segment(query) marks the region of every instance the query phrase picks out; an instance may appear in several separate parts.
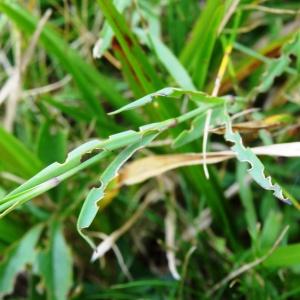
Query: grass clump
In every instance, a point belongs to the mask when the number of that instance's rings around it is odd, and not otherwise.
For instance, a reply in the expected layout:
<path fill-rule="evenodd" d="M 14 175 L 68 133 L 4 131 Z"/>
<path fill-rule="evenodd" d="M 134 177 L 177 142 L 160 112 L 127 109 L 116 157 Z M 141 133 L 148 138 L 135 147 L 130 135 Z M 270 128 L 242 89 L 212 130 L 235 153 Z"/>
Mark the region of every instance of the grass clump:
<path fill-rule="evenodd" d="M 298 235 L 299 193 L 299 97 L 300 41 L 298 16 L 300 5 L 292 1 L 281 3 L 274 1 L 261 2 L 208 0 L 204 3 L 197 1 L 110 1 L 0 1 L 0 65 L 0 119 L 0 297 L 10 299 L 298 299 L 298 277 L 300 261 Z"/>

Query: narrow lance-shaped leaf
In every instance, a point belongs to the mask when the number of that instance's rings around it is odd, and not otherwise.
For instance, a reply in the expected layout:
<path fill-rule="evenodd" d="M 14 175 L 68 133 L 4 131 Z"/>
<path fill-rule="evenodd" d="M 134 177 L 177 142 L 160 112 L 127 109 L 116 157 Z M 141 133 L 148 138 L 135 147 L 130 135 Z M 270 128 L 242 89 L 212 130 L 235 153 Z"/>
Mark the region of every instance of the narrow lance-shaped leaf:
<path fill-rule="evenodd" d="M 264 219 L 263 225 L 261 231 L 258 242 L 259 242 L 260 249 L 266 249 L 272 247 L 276 241 L 276 240 L 278 236 L 282 230 L 283 226 L 283 216 L 281 212 L 273 210 L 269 210 L 268 213 Z"/>
<path fill-rule="evenodd" d="M 273 184 L 270 176 L 266 177 L 265 174 L 265 169 L 263 164 L 253 152 L 250 148 L 244 147 L 242 139 L 238 132 L 233 132 L 230 118 L 227 112 L 225 106 L 224 111 L 224 121 L 226 129 L 225 136 L 226 141 L 228 141 L 234 144 L 231 148 L 234 152 L 236 156 L 239 161 L 248 163 L 252 166 L 248 171 L 252 177 L 254 181 L 264 189 L 273 191 L 274 196 L 286 203 L 290 204 L 290 199 L 289 199 L 283 195 L 283 191 L 281 187 L 276 183 Z"/>
<path fill-rule="evenodd" d="M 289 67 L 291 60 L 290 56 L 295 55 L 297 59 L 299 66 L 300 56 L 300 33 L 296 33 L 291 39 L 290 42 L 283 46 L 281 55 L 279 58 L 273 59 L 268 62 L 267 63 L 265 72 L 261 75 L 260 84 L 251 91 L 249 95 L 249 99 L 253 100 L 258 94 L 268 91 L 272 85 L 276 77 L 280 76 L 285 72 L 290 70 Z"/>
<path fill-rule="evenodd" d="M 141 41 L 146 44 L 149 48 L 153 47 L 156 54 L 159 60 L 167 70 L 172 77 L 180 88 L 191 90 L 196 90 L 191 78 L 187 71 L 181 63 L 168 47 L 160 40 L 161 39 L 150 32 L 146 32 L 140 29 L 136 29 L 135 32 Z"/>
<path fill-rule="evenodd" d="M 41 233 L 43 226 L 39 225 L 34 227 L 19 241 L 14 245 L 12 247 L 6 255 L 0 265 L 0 298 L 2 299 L 3 296 L 12 292 L 14 285 L 14 280 L 18 273 L 24 270 L 26 264 L 32 263 L 36 255 L 35 247 Z"/>
<path fill-rule="evenodd" d="M 207 77 L 208 70 L 214 48 L 217 38 L 218 29 L 224 14 L 224 1 L 218 0 L 211 0 L 207 1 L 190 35 L 190 37 L 182 51 L 181 60 L 186 69 L 192 74 L 194 83 L 198 89 L 202 89 Z"/>
<path fill-rule="evenodd" d="M 90 238 L 84 234 L 82 230 L 88 228 L 91 224 L 95 217 L 99 208 L 99 202 L 104 196 L 105 190 L 108 185 L 117 175 L 119 170 L 126 161 L 138 150 L 148 145 L 159 133 L 159 131 L 154 131 L 146 134 L 142 136 L 138 142 L 134 143 L 123 150 L 111 163 L 106 169 L 103 173 L 100 178 L 100 188 L 93 188 L 89 193 L 81 209 L 77 224 L 77 228 L 79 232 L 86 241 L 94 248 L 96 247 Z"/>
<path fill-rule="evenodd" d="M 153 102 L 156 98 L 161 97 L 172 97 L 177 98 L 186 95 L 193 101 L 198 105 L 203 104 L 207 104 L 211 105 L 216 104 L 222 104 L 226 100 L 225 96 L 224 98 L 211 96 L 207 94 L 202 92 L 171 87 L 167 87 L 147 95 L 129 104 L 124 106 L 117 110 L 110 113 L 110 115 L 117 114 L 121 112 L 134 109 L 145 105 Z"/>
<path fill-rule="evenodd" d="M 39 274 L 43 277 L 47 292 L 48 298 L 50 300 L 61 300 L 68 299 L 67 295 L 72 284 L 72 256 L 70 250 L 67 245 L 63 234 L 63 229 L 61 223 L 55 220 L 51 225 L 50 230 L 50 240 L 49 247 L 46 251 L 41 253 L 39 257 Z"/>
<path fill-rule="evenodd" d="M 239 185 L 239 193 L 241 202 L 244 208 L 244 211 L 245 219 L 247 223 L 247 228 L 251 237 L 253 241 L 256 241 L 258 235 L 257 220 L 257 216 L 254 204 L 253 197 L 253 193 L 251 187 L 251 186 L 247 181 L 247 170 L 248 166 L 246 164 L 242 163 L 238 163 L 236 169 L 236 175 L 237 181 Z M 254 151 L 253 147 L 252 150 Z"/>
<path fill-rule="evenodd" d="M 9 196 L 4 197 L 1 201 L 0 208 L 0 218 L 4 217 L 7 214 L 22 204 L 31 199 L 57 186 L 59 182 L 59 180 L 55 178 L 52 178 L 47 181 L 40 184 L 32 188 L 27 189 L 26 191 L 20 192 L 15 195 Z"/>
<path fill-rule="evenodd" d="M 16 175 L 21 176 L 24 178 L 27 178 L 33 175 L 42 168 L 43 165 L 41 161 L 40 161 L 18 140 L 14 136 L 7 132 L 2 128 L 0 126 L 0 164 L 3 166 L 4 170 L 12 173 Z"/>

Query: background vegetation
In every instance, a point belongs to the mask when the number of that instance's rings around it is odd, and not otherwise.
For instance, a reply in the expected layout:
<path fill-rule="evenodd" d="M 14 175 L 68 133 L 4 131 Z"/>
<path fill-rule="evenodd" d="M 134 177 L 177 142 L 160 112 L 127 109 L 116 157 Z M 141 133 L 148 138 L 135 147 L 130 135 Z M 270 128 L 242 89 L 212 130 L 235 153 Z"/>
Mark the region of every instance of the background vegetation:
<path fill-rule="evenodd" d="M 6 299 L 298 299 L 300 291 L 299 197 L 300 159 L 299 135 L 300 1 L 199 0 L 97 0 L 32 0 L 22 1 L 0 0 L 0 172 L 0 297 Z M 252 148 L 263 164 L 240 144 L 238 132 L 242 136 L 244 145 Z M 267 182 L 261 172 L 264 166 L 266 175 L 272 175 L 272 182 Z M 118 114 L 107 114 L 123 107 Z M 234 152 L 229 150 L 234 143 Z"/>

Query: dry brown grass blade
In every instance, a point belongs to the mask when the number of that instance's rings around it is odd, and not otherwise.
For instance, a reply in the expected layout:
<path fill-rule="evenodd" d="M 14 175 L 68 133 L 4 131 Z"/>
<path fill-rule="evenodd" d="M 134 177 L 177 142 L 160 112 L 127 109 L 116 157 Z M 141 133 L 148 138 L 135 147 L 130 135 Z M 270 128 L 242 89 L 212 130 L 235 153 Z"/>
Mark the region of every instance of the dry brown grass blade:
<path fill-rule="evenodd" d="M 228 9 L 222 20 L 220 25 L 218 29 L 218 35 L 222 32 L 229 20 L 236 10 L 237 7 L 240 1 L 241 0 L 233 0 Z"/>
<path fill-rule="evenodd" d="M 155 155 L 136 160 L 128 164 L 121 170 L 119 180 L 119 185 L 133 185 L 144 181 L 150 178 L 158 176 L 168 171 L 181 167 L 204 164 L 203 154 L 191 153 L 184 153 L 186 154 Z M 300 157 L 300 142 L 296 142 L 292 143 L 277 144 L 252 148 L 253 152 L 257 155 L 277 156 L 288 157 Z M 235 155 L 232 151 L 228 150 L 229 151 L 210 152 L 206 154 L 206 164 L 212 164 L 217 163 L 234 157 Z"/>
<path fill-rule="evenodd" d="M 120 181 L 121 185 L 131 185 L 139 183 L 144 181 L 150 178 L 158 176 L 166 172 L 180 167 L 187 166 L 198 165 L 203 164 L 203 155 L 194 153 L 187 153 L 185 154 L 181 154 L 161 155 L 151 156 L 137 160 L 133 162 L 128 164 L 121 170 L 120 175 Z M 228 154 L 217 154 L 207 153 L 206 162 L 207 164 L 211 164 L 220 162 L 225 160 L 235 155 L 228 150 Z"/>
<path fill-rule="evenodd" d="M 118 263 L 123 273 L 129 281 L 133 280 L 133 278 L 126 264 L 120 249 L 119 248 L 116 244 L 112 244 L 112 249 L 116 257 Z M 91 235 L 97 238 L 104 240 L 109 237 L 108 236 L 108 235 L 104 233 L 98 232 L 93 232 Z"/>
<path fill-rule="evenodd" d="M 274 116 L 274 118 L 267 118 L 263 120 L 256 120 L 247 122 L 237 123 L 232 125 L 233 130 L 237 130 L 241 133 L 249 133 L 256 132 L 262 129 L 271 130 L 273 130 L 279 128 L 285 124 L 287 124 L 287 123 L 284 119 L 285 115 L 277 115 L 279 116 Z M 212 129 L 210 129 L 210 132 L 217 134 L 224 134 L 225 132 L 225 128 L 226 127 L 223 126 Z"/>
<path fill-rule="evenodd" d="M 43 94 L 52 92 L 62 88 L 69 83 L 72 79 L 73 78 L 69 75 L 67 75 L 61 80 L 50 84 L 45 86 L 34 88 L 29 90 L 23 91 L 22 96 L 25 97 L 32 97 Z"/>
<path fill-rule="evenodd" d="M 167 205 L 167 213 L 165 219 L 165 231 L 166 253 L 167 259 L 170 272 L 175 280 L 180 280 L 180 276 L 177 269 L 175 252 L 176 248 L 175 242 L 176 238 L 176 222 L 175 201 L 175 196 L 173 195 L 172 194 L 169 205 Z"/>

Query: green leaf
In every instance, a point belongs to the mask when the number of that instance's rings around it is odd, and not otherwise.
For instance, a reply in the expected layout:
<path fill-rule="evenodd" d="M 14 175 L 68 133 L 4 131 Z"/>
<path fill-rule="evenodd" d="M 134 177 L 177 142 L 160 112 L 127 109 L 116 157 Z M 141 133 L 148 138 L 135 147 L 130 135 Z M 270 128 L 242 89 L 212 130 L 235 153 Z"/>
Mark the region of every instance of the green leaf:
<path fill-rule="evenodd" d="M 272 179 L 270 176 L 266 177 L 265 174 L 265 169 L 263 164 L 253 152 L 250 148 L 244 146 L 241 136 L 238 132 L 233 132 L 230 118 L 225 107 L 224 112 L 224 123 L 226 128 L 225 137 L 226 141 L 230 142 L 234 144 L 231 149 L 235 153 L 238 160 L 242 162 L 246 162 L 250 164 L 251 167 L 248 171 L 254 181 L 264 189 L 273 191 L 273 195 L 287 204 L 291 204 L 291 199 L 285 197 L 282 188 L 276 183 L 272 184 Z"/>
<path fill-rule="evenodd" d="M 203 136 L 206 118 L 206 113 L 203 113 L 198 116 L 192 121 L 191 126 L 189 130 L 185 130 L 183 131 L 177 136 L 172 145 L 175 149 L 187 144 L 197 139 L 199 139 Z M 214 109 L 212 112 L 211 120 L 210 124 L 212 125 L 216 123 L 222 112 L 222 109 Z"/>
<path fill-rule="evenodd" d="M 274 81 L 274 79 L 284 73 L 284 72 L 289 65 L 290 61 L 290 58 L 286 56 L 281 57 L 277 59 L 273 59 L 269 64 L 268 62 L 266 70 L 263 74 L 260 81 L 261 81 L 260 85 L 259 85 L 250 93 L 249 98 L 252 99 L 259 94 L 267 91 L 272 85 Z"/>
<path fill-rule="evenodd" d="M 19 273 L 25 269 L 26 264 L 29 264 L 33 262 L 36 256 L 35 248 L 43 227 L 41 224 L 32 228 L 20 241 L 16 243 L 11 247 L 3 260 L 0 265 L 0 297 L 7 294 L 12 293 L 14 285 L 14 280 L 18 273 Z"/>
<path fill-rule="evenodd" d="M 251 91 L 249 95 L 249 99 L 253 99 L 259 94 L 265 92 L 269 90 L 273 84 L 274 80 L 285 72 L 290 72 L 293 74 L 297 74 L 292 68 L 292 71 L 289 67 L 291 60 L 291 55 L 295 55 L 297 58 L 297 62 L 300 66 L 299 60 L 300 62 L 300 33 L 297 33 L 291 38 L 289 42 L 284 45 L 281 52 L 281 57 L 267 61 L 266 66 L 266 70 L 262 75 L 260 79 L 260 84 Z M 299 66 L 297 70 L 300 70 Z"/>
<path fill-rule="evenodd" d="M 36 175 L 9 194 L 8 196 L 16 195 L 18 193 L 23 192 L 40 184 L 45 183 L 49 180 L 55 179 L 56 181 L 63 180 L 67 172 L 73 172 L 73 170 L 79 167 L 88 161 L 84 156 L 89 153 L 92 153 L 92 158 L 102 153 L 94 153 L 92 152 L 97 149 L 102 150 L 108 150 L 110 151 L 120 147 L 128 145 L 128 143 L 135 142 L 139 137 L 139 133 L 135 131 L 126 131 L 119 134 L 111 135 L 108 139 L 104 140 L 99 140 L 95 139 L 85 143 L 81 145 L 69 153 L 65 162 L 61 163 L 56 162 L 50 165 L 38 173 Z M 0 201 L 1 203 L 5 201 Z"/>
<path fill-rule="evenodd" d="M 250 184 L 246 182 L 246 179 L 247 165 L 242 163 L 237 164 L 236 179 L 239 185 L 239 195 L 245 211 L 245 217 L 247 224 L 248 230 L 253 241 L 256 241 L 258 233 L 257 226 L 257 217 L 253 200 L 253 195 Z"/>
<path fill-rule="evenodd" d="M 161 97 L 171 97 L 175 98 L 180 97 L 186 95 L 193 101 L 197 104 L 200 105 L 200 104 L 219 105 L 225 101 L 225 98 L 218 97 L 214 97 L 202 92 L 190 90 L 185 90 L 177 88 L 171 87 L 167 87 L 160 90 L 145 96 L 124 106 L 117 110 L 108 114 L 112 115 L 117 114 L 124 111 L 135 109 L 137 108 L 153 102 L 156 98 Z"/>
<path fill-rule="evenodd" d="M 47 293 L 47 299 L 52 300 L 61 300 L 68 299 L 68 293 L 72 285 L 72 278 L 73 274 L 72 267 L 72 257 L 71 252 L 64 238 L 62 224 L 58 221 L 53 221 L 50 228 L 50 238 L 49 247 L 46 251 L 41 253 L 39 257 L 39 272 L 43 279 L 46 287 Z"/>
<path fill-rule="evenodd" d="M 119 170 L 126 161 L 138 150 L 148 145 L 160 132 L 154 131 L 141 136 L 140 140 L 124 149 L 111 163 L 105 170 L 102 174 L 100 178 L 100 188 L 93 188 L 89 193 L 83 205 L 78 219 L 77 226 L 78 231 L 87 242 L 94 248 L 95 248 L 93 243 L 82 231 L 90 226 L 96 215 L 98 211 L 99 207 L 99 202 L 103 199 L 105 190 L 108 185 L 117 175 Z"/>
<path fill-rule="evenodd" d="M 300 244 L 294 244 L 290 245 L 284 246 L 278 248 L 264 261 L 263 265 L 267 267 L 287 267 L 295 265 L 300 265 Z"/>
<path fill-rule="evenodd" d="M 40 158 L 46 165 L 52 163 L 56 161 L 61 162 L 65 159 L 66 155 L 67 141 L 67 131 L 58 130 L 57 132 L 53 132 L 51 126 L 51 122 L 47 121 L 41 127 L 38 135 L 38 141 L 37 152 Z"/>
<path fill-rule="evenodd" d="M 273 210 L 270 210 L 265 220 L 260 238 L 260 245 L 262 249 L 272 247 L 276 241 L 282 229 L 282 214 Z"/>
<path fill-rule="evenodd" d="M 192 74 L 193 82 L 200 91 L 203 87 L 207 78 L 207 74 L 213 51 L 217 38 L 218 29 L 224 13 L 224 1 L 218 0 L 210 0 L 205 2 L 205 6 L 200 15 L 192 31 L 191 36 L 181 54 L 181 61 L 188 71 Z"/>
<path fill-rule="evenodd" d="M 175 81 L 180 88 L 188 90 L 196 90 L 191 78 L 187 71 L 181 63 L 168 47 L 156 36 L 148 32 L 146 33 L 142 30 L 136 30 L 135 32 L 142 42 L 148 45 L 149 48 L 153 47 L 157 57 Z"/>
<path fill-rule="evenodd" d="M 24 233 L 24 229 L 22 227 L 22 223 L 17 222 L 8 218 L 4 219 L 0 219 L 0 240 L 7 243 L 11 244 L 12 243 L 18 239 L 20 239 Z"/>
<path fill-rule="evenodd" d="M 37 152 L 41 160 L 47 165 L 48 165 L 56 161 L 60 163 L 64 161 L 67 154 L 67 138 L 68 134 L 67 130 L 61 129 L 53 124 L 55 122 L 47 120 L 42 124 L 38 133 L 37 146 Z M 57 202 L 63 197 L 64 193 L 64 185 L 60 185 L 60 186 L 56 188 L 52 191 L 50 193 L 51 198 L 56 202 Z"/>
<path fill-rule="evenodd" d="M 50 165 L 38 173 L 26 182 L 7 195 L 7 196 L 0 200 L 0 212 L 3 212 L 0 216 L 4 215 L 25 202 L 45 192 L 58 185 L 62 181 L 89 165 L 109 154 L 105 151 L 98 154 L 87 161 L 81 162 L 83 155 L 91 151 L 103 142 L 98 140 L 93 140 L 82 145 L 71 152 L 69 154 L 65 162 L 61 164 L 56 162 Z"/>
<path fill-rule="evenodd" d="M 39 171 L 42 167 L 42 163 L 37 159 L 35 155 L 26 148 L 22 143 L 9 133 L 5 131 L 1 126 L 0 128 L 0 162 L 3 167 L 5 171 L 7 171 L 24 178 L 27 178 L 32 176 Z"/>

